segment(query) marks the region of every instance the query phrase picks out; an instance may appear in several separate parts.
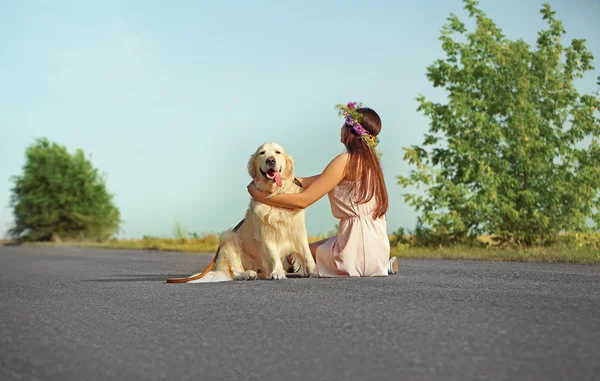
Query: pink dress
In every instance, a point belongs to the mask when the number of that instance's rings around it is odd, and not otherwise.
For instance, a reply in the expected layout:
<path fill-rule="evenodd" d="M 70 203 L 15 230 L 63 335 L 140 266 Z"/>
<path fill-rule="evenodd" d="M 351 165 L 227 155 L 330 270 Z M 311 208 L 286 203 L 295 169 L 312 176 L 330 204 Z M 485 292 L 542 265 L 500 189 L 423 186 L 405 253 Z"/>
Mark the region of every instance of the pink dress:
<path fill-rule="evenodd" d="M 388 276 L 388 263 L 390 256 L 390 247 L 385 216 L 374 221 L 371 214 L 375 206 L 375 198 L 364 204 L 356 204 L 350 198 L 350 182 L 344 180 L 328 193 L 332 212 L 334 217 L 340 220 L 337 235 L 326 240 L 324 244 L 318 247 L 316 254 L 316 262 L 318 271 L 321 277 L 351 277 Z"/>

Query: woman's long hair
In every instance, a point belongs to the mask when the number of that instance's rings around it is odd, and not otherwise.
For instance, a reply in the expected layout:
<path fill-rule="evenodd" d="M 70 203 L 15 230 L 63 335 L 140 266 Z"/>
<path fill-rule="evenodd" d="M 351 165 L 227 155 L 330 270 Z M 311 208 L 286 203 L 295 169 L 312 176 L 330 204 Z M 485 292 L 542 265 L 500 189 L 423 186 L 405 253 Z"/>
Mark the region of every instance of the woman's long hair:
<path fill-rule="evenodd" d="M 376 154 L 349 125 L 344 124 L 345 133 L 341 138 L 350 156 L 349 161 L 346 167 L 344 179 L 352 182 L 351 193 L 355 197 L 354 201 L 358 203 L 365 203 L 369 201 L 375 196 L 376 206 L 373 212 L 373 218 L 376 219 L 383 217 L 386 213 L 388 208 L 388 197 L 382 169 L 378 158 Z M 376 136 L 380 133 L 382 125 L 379 115 L 373 110 L 369 108 L 358 108 L 357 110 L 362 116 L 360 123 L 369 134 Z"/>

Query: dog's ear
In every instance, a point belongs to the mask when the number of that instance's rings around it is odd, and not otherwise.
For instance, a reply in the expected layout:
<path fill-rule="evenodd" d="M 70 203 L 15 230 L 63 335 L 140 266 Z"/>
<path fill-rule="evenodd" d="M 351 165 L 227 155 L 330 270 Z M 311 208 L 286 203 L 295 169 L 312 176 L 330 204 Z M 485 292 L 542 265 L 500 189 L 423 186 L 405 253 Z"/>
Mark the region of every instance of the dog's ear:
<path fill-rule="evenodd" d="M 256 153 L 253 153 L 249 159 L 247 166 L 248 172 L 251 178 L 254 180 L 257 174 L 257 171 L 255 163 Z"/>
<path fill-rule="evenodd" d="M 284 152 L 285 160 L 286 160 L 284 173 L 284 177 L 287 178 L 293 177 L 295 172 L 295 163 L 292 157 L 288 154 Z"/>

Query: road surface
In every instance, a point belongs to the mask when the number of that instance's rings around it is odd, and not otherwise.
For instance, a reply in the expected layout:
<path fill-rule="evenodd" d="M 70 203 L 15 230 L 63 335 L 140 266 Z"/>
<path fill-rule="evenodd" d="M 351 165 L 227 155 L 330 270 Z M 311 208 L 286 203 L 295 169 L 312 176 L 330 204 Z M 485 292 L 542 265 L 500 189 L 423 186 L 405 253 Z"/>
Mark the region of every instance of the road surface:
<path fill-rule="evenodd" d="M 166 277 L 186 276 L 203 269 L 213 256 L 203 254 L 54 248 L 0 247 L 0 380 L 14 380 L 129 380 L 454 380 L 600 380 L 600 266 L 422 260 L 402 260 L 400 274 L 384 278 L 358 279 L 298 279 L 200 284 L 165 284 Z"/>

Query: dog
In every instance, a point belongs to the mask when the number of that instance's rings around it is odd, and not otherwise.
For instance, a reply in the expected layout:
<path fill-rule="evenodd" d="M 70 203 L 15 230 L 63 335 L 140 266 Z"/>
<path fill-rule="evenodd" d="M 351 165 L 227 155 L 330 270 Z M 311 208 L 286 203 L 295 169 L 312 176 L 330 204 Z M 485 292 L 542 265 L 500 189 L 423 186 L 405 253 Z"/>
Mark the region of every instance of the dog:
<path fill-rule="evenodd" d="M 211 271 L 188 283 L 212 282 L 217 281 L 267 279 L 279 280 L 286 279 L 286 268 L 292 267 L 300 277 L 318 277 L 316 265 L 310 251 L 305 223 L 305 214 L 303 209 L 294 209 L 275 207 L 251 199 L 243 222 L 234 229 L 221 234 L 219 248 Z M 295 182 L 294 171 L 294 159 L 278 144 L 273 142 L 260 145 L 248 161 L 247 170 L 257 188 L 273 196 L 279 194 L 300 193 L 303 189 Z M 285 259 L 289 253 L 293 259 L 291 264 Z"/>

